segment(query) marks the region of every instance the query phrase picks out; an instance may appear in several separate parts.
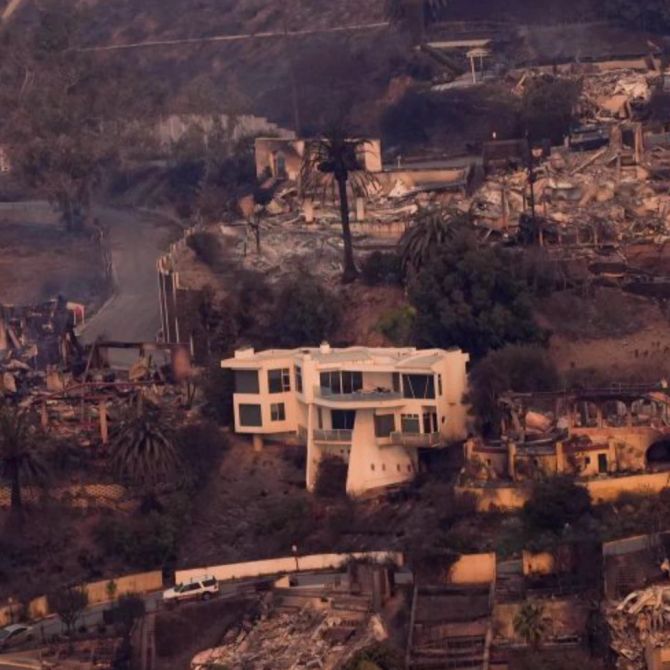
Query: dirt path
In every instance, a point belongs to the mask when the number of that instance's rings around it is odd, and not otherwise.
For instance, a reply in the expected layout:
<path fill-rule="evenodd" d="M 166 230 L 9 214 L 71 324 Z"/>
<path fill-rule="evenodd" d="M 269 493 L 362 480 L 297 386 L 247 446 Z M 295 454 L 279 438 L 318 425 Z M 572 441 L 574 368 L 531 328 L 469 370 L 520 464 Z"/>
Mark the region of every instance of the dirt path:
<path fill-rule="evenodd" d="M 100 337 L 111 340 L 134 341 L 151 341 L 155 339 L 160 326 L 156 261 L 178 234 L 176 227 L 168 221 L 159 220 L 157 216 L 135 211 L 100 208 L 96 215 L 109 231 L 116 285 L 114 295 L 106 305 L 85 324 L 79 333 L 85 343 L 91 342 Z"/>

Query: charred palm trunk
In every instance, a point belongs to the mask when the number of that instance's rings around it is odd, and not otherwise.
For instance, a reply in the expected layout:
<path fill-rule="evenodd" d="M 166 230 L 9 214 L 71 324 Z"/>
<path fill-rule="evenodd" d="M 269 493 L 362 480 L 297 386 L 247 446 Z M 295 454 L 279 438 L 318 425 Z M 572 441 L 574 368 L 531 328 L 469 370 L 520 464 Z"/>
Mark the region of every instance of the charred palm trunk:
<path fill-rule="evenodd" d="M 349 208 L 347 188 L 347 174 L 336 176 L 338 186 L 340 205 L 340 209 L 344 247 L 344 262 L 343 283 L 349 283 L 355 280 L 359 274 L 355 264 L 353 250 L 353 244 L 349 216 Z"/>

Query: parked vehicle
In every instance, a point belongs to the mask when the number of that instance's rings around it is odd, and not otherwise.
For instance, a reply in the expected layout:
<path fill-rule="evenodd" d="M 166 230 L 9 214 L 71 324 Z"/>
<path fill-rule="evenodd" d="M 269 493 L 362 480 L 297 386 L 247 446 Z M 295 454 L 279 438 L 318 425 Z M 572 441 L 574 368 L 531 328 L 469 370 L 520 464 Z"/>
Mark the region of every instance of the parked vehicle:
<path fill-rule="evenodd" d="M 11 624 L 0 629 L 0 649 L 6 649 L 30 640 L 32 639 L 32 627 L 25 624 Z"/>
<path fill-rule="evenodd" d="M 164 603 L 170 605 L 189 600 L 207 600 L 219 594 L 219 584 L 215 577 L 204 576 L 202 577 L 193 579 L 188 582 L 178 584 L 174 587 L 163 592 L 162 598 Z"/>

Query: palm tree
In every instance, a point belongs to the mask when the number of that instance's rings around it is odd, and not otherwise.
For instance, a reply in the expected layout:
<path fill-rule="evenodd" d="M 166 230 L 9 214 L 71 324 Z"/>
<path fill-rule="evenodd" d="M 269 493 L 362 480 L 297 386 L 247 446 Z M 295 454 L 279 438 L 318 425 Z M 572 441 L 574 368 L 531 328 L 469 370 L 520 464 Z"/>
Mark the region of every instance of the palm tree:
<path fill-rule="evenodd" d="M 533 648 L 537 648 L 540 644 L 547 631 L 544 619 L 544 608 L 542 604 L 527 599 L 523 604 L 515 616 L 513 623 L 515 633 Z"/>
<path fill-rule="evenodd" d="M 406 275 L 418 272 L 423 265 L 428 261 L 436 249 L 452 238 L 455 232 L 462 229 L 468 225 L 468 217 L 462 213 L 442 210 L 423 210 L 417 217 L 412 226 L 405 231 L 399 243 L 401 260 L 403 273 Z"/>
<path fill-rule="evenodd" d="M 385 13 L 388 19 L 393 23 L 407 25 L 412 31 L 415 37 L 419 42 L 423 42 L 425 38 L 425 30 L 428 25 L 438 20 L 442 11 L 446 8 L 449 0 L 386 0 L 385 9 Z"/>
<path fill-rule="evenodd" d="M 154 409 L 143 409 L 140 405 L 121 418 L 110 440 L 110 461 L 113 471 L 122 479 L 144 488 L 148 498 L 153 496 L 157 485 L 169 479 L 177 471 L 178 459 L 176 448 L 167 433 L 161 428 L 161 414 Z"/>
<path fill-rule="evenodd" d="M 349 213 L 349 189 L 355 197 L 366 197 L 375 179 L 366 171 L 360 160 L 360 155 L 366 151 L 367 140 L 349 139 L 346 133 L 340 128 L 331 129 L 322 139 L 307 141 L 301 172 L 301 185 L 303 192 L 312 194 L 320 192 L 323 200 L 328 199 L 328 192 L 332 190 L 331 197 L 337 197 L 339 201 L 344 247 L 344 259 L 343 282 L 348 283 L 355 280 L 359 274 L 354 259 Z"/>
<path fill-rule="evenodd" d="M 21 518 L 23 513 L 22 486 L 25 481 L 38 481 L 44 478 L 46 467 L 36 449 L 37 421 L 31 412 L 11 407 L 3 404 L 0 408 L 0 476 L 9 482 L 11 489 L 11 511 L 17 518 Z"/>

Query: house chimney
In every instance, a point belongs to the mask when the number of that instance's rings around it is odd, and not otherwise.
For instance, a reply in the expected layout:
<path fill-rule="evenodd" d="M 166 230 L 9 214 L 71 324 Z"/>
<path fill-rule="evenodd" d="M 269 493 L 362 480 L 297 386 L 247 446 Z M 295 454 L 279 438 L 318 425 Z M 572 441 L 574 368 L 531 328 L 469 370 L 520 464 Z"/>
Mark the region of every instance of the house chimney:
<path fill-rule="evenodd" d="M 331 347 L 329 343 L 325 341 L 321 343 L 320 348 L 320 353 L 323 354 L 330 354 L 331 352 Z"/>

